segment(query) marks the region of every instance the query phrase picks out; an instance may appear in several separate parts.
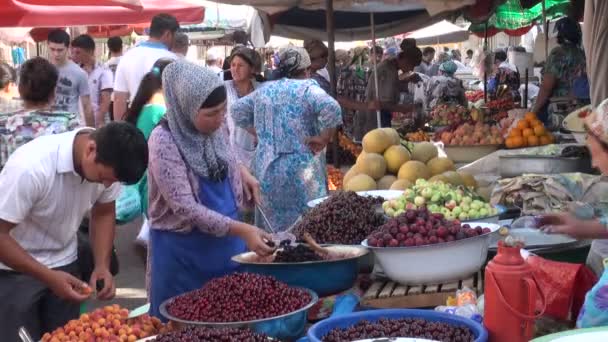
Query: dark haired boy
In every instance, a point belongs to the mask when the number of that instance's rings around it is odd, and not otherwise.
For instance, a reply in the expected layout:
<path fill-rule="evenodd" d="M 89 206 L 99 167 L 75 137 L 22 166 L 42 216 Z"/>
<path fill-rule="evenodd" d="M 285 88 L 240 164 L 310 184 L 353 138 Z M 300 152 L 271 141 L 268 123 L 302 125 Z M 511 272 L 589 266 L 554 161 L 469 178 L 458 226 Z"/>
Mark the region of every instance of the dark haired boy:
<path fill-rule="evenodd" d="M 72 58 L 88 74 L 88 83 L 90 92 L 90 96 L 95 120 L 95 127 L 100 127 L 109 121 L 110 105 L 114 79 L 111 70 L 96 61 L 95 50 L 95 42 L 91 36 L 84 34 L 75 38 L 72 43 Z"/>
<path fill-rule="evenodd" d="M 128 123 L 111 123 L 99 129 L 85 128 L 60 134 L 39 137 L 17 149 L 11 156 L 0 174 L 0 188 L 4 191 L 0 201 L 0 299 L 1 335 L 3 341 L 19 341 L 17 331 L 20 326 L 26 327 L 35 340 L 40 340 L 42 333 L 50 331 L 79 316 L 79 303 L 89 298 L 84 292 L 88 286 L 77 278 L 80 272 L 77 262 L 77 231 L 84 216 L 90 211 L 90 232 L 95 265 L 88 287 L 95 288 L 98 280 L 103 280 L 103 288 L 97 292 L 97 299 L 110 300 L 115 296 L 114 280 L 110 271 L 110 259 L 115 230 L 115 201 L 120 191 L 120 182 L 134 184 L 141 178 L 147 166 L 148 150 L 144 136 L 136 127 Z"/>
<path fill-rule="evenodd" d="M 48 40 L 49 60 L 57 69 L 59 73 L 59 79 L 56 88 L 54 110 L 68 112 L 78 115 L 80 112 L 80 104 L 82 104 L 82 113 L 84 117 L 79 116 L 82 125 L 94 127 L 94 119 L 88 84 L 87 75 L 77 64 L 68 59 L 68 55 L 70 43 L 70 37 L 68 33 L 60 29 L 55 29 L 48 33 Z"/>

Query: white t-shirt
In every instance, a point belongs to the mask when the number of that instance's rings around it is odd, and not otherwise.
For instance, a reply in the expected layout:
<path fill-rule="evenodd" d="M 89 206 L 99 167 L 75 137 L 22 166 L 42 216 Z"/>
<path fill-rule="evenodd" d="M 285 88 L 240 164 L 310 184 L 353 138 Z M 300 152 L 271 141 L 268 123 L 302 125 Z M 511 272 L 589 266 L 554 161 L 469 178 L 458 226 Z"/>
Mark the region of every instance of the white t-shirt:
<path fill-rule="evenodd" d="M 77 232 L 82 219 L 95 203 L 110 203 L 118 197 L 121 187 L 118 182 L 106 189 L 102 184 L 92 183 L 82 179 L 75 171 L 73 160 L 73 142 L 79 130 L 53 135 L 39 137 L 17 149 L 11 156 L 0 174 L 0 187 L 3 193 L 0 197 L 0 219 L 17 224 L 9 234 L 33 257 L 42 264 L 50 268 L 65 266 L 77 260 Z M 0 269 L 10 269 L 5 265 L 0 263 Z"/>
<path fill-rule="evenodd" d="M 113 75 L 111 70 L 100 64 L 96 64 L 94 69 L 88 74 L 88 81 L 90 92 L 90 96 L 92 108 L 94 115 L 98 110 L 101 103 L 101 92 L 105 90 L 111 91 L 113 86 Z M 104 117 L 107 123 L 109 117 L 109 113 L 105 113 Z"/>
<path fill-rule="evenodd" d="M 175 54 L 166 49 L 164 45 L 160 43 L 143 42 L 139 45 L 131 49 L 121 57 L 115 74 L 114 87 L 114 92 L 129 92 L 131 102 L 137 92 L 141 81 L 146 73 L 150 72 L 155 62 L 159 59 L 165 57 L 176 58 Z"/>

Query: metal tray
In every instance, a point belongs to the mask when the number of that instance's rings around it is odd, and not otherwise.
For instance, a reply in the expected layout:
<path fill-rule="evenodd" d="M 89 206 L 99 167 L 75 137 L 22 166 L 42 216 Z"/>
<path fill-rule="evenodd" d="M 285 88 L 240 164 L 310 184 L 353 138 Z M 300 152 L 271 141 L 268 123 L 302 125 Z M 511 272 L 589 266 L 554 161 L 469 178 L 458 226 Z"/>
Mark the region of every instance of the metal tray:
<path fill-rule="evenodd" d="M 500 176 L 504 178 L 518 177 L 524 174 L 553 174 L 577 172 L 586 173 L 592 173 L 593 171 L 590 158 L 568 158 L 557 156 L 512 155 L 499 156 L 499 168 Z"/>

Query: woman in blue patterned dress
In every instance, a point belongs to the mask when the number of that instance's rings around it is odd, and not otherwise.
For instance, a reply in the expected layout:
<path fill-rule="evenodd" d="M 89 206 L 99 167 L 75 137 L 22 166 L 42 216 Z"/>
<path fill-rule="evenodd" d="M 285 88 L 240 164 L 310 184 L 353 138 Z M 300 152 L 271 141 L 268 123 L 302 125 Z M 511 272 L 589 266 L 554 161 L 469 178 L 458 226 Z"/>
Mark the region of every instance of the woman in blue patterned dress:
<path fill-rule="evenodd" d="M 608 216 L 593 218 L 591 213 L 577 213 L 579 215 L 563 214 L 557 214 L 545 215 L 542 220 L 542 230 L 547 233 L 568 235 L 578 239 L 589 239 L 608 240 Z M 588 132 L 587 145 L 592 155 L 593 166 L 599 169 L 603 175 L 608 175 L 608 98 L 602 102 L 586 120 L 585 124 Z M 577 328 L 586 328 L 604 326 L 608 326 L 608 257 L 603 262 L 604 270 L 599 280 L 593 288 L 587 293 L 584 304 L 580 311 L 577 323 Z M 604 241 L 594 241 L 594 243 Z"/>
<path fill-rule="evenodd" d="M 327 195 L 325 160 L 325 148 L 336 129 L 342 122 L 341 110 L 339 104 L 316 84 L 314 80 L 309 79 L 310 57 L 303 48 L 288 48 L 281 52 L 279 68 L 281 75 L 280 79 L 269 83 L 255 92 L 239 100 L 232 108 L 232 114 L 235 124 L 257 134 L 258 143 L 253 163 L 253 172 L 261 184 L 263 208 L 275 231 L 284 231 L 292 225 L 306 208 L 306 203 L 313 199 Z M 263 224 L 256 214 L 256 222 L 259 227 Z"/>

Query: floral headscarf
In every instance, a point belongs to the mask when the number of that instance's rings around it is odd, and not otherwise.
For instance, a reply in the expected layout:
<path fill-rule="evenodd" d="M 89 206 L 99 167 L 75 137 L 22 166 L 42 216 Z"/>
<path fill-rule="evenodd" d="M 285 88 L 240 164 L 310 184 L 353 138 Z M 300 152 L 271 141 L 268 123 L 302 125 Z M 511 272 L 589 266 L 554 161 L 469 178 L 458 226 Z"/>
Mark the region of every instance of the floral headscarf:
<path fill-rule="evenodd" d="M 597 137 L 603 142 L 608 144 L 608 99 L 605 99 L 585 120 L 586 125 L 593 135 Z"/>

